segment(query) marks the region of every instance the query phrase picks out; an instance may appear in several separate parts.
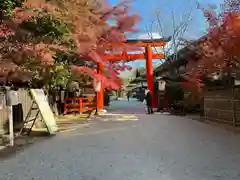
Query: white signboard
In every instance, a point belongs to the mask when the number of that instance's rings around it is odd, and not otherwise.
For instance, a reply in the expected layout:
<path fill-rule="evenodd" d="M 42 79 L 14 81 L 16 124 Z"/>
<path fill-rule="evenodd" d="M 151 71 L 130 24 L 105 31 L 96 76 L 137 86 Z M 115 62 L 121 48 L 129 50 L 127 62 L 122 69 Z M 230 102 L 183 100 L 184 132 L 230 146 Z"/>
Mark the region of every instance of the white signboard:
<path fill-rule="evenodd" d="M 58 129 L 54 115 L 51 109 L 47 100 L 47 97 L 42 89 L 31 89 L 30 91 L 32 95 L 33 98 L 37 104 L 39 108 L 42 118 L 46 125 L 49 132 L 49 133 L 54 134 Z"/>

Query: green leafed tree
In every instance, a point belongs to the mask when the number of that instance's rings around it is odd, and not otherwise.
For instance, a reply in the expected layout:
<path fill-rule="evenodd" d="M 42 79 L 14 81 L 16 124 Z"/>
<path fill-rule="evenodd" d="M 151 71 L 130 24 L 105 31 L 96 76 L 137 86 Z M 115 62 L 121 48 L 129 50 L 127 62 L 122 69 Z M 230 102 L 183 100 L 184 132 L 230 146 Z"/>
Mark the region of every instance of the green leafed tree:
<path fill-rule="evenodd" d="M 105 88 L 121 88 L 121 81 L 118 76 L 120 71 L 127 69 L 126 65 L 123 67 L 118 63 L 113 63 L 103 59 L 102 56 L 106 50 L 114 51 L 113 49 L 104 47 L 103 44 L 109 42 L 122 42 L 126 39 L 125 32 L 134 32 L 133 26 L 137 22 L 139 18 L 137 14 L 132 14 L 129 10 L 127 2 L 122 2 L 113 7 L 101 0 L 26 0 L 22 2 L 11 0 L 7 0 L 11 3 L 0 2 L 0 4 L 4 9 L 1 17 L 0 32 L 1 42 L 0 46 L 1 54 L 1 63 L 8 62 L 12 69 L 10 70 L 4 70 L 0 68 L 0 72 L 3 76 L 7 76 L 10 71 L 14 74 L 13 69 L 29 74 L 29 80 L 37 79 L 42 81 L 45 77 L 49 77 L 48 72 L 50 72 L 50 77 L 54 78 L 59 76 L 52 75 L 51 73 L 59 73 L 59 67 L 63 67 L 67 69 L 64 73 L 73 72 L 82 76 L 87 76 L 101 80 L 104 84 Z M 98 75 L 92 64 L 103 63 L 108 72 L 107 75 Z M 70 57 L 73 53 L 75 57 L 71 63 L 65 58 L 59 58 L 59 53 Z M 115 25 L 108 24 L 109 20 L 116 21 Z M 43 83 L 48 85 L 47 81 Z M 56 82 L 60 82 L 58 78 Z"/>

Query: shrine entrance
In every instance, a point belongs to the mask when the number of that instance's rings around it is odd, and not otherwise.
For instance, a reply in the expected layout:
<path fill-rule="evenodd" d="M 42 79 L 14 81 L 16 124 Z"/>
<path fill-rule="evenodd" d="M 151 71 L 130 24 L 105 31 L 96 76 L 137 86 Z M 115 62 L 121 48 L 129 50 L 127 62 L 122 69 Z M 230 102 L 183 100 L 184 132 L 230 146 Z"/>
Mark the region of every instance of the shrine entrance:
<path fill-rule="evenodd" d="M 164 53 L 154 53 L 152 49 L 154 47 L 163 47 L 169 42 L 169 38 L 168 40 L 161 38 L 162 39 L 157 39 L 149 40 L 145 39 L 141 40 L 137 39 L 138 40 L 127 40 L 126 42 L 120 43 L 108 43 L 104 44 L 104 46 L 117 47 L 135 47 L 144 48 L 145 52 L 141 53 L 131 54 L 127 52 L 124 50 L 119 54 L 115 54 L 109 53 L 111 54 L 105 53 L 103 57 L 103 58 L 107 60 L 116 62 L 117 61 L 124 61 L 128 62 L 136 60 L 146 60 L 146 68 L 147 86 L 153 97 L 153 108 L 156 108 L 157 104 L 154 89 L 154 80 L 153 65 L 152 60 L 155 59 L 164 59 L 165 57 Z M 104 106 L 104 92 L 103 87 L 98 94 L 98 108 L 103 110 Z M 104 73 L 104 65 L 102 64 L 98 64 L 98 67 L 97 72 L 100 73 Z"/>

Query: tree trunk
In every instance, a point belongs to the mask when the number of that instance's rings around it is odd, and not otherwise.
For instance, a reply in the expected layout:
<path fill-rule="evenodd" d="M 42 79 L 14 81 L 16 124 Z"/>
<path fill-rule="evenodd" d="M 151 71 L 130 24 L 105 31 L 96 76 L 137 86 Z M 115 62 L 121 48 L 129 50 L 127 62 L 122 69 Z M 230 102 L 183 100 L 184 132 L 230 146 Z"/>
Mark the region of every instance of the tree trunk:
<path fill-rule="evenodd" d="M 58 116 L 59 114 L 57 106 L 56 97 L 56 92 L 54 90 L 50 89 L 49 88 L 47 92 L 48 100 L 49 104 L 54 114 L 54 115 Z"/>

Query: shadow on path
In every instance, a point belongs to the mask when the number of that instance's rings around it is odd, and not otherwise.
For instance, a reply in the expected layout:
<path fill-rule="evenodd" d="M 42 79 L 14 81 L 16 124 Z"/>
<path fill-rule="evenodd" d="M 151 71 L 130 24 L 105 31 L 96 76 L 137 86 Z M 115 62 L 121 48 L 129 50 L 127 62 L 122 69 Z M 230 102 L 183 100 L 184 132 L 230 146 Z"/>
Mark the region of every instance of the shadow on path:
<path fill-rule="evenodd" d="M 0 152 L 0 161 L 2 161 L 8 158 L 16 155 L 20 152 L 25 150 L 28 148 L 29 148 L 37 143 L 47 140 L 51 139 L 52 138 L 56 136 L 54 135 L 49 135 L 49 133 L 45 132 L 31 132 L 33 133 L 29 136 L 22 136 L 16 137 L 14 144 L 14 146 L 7 146 L 3 149 Z"/>

